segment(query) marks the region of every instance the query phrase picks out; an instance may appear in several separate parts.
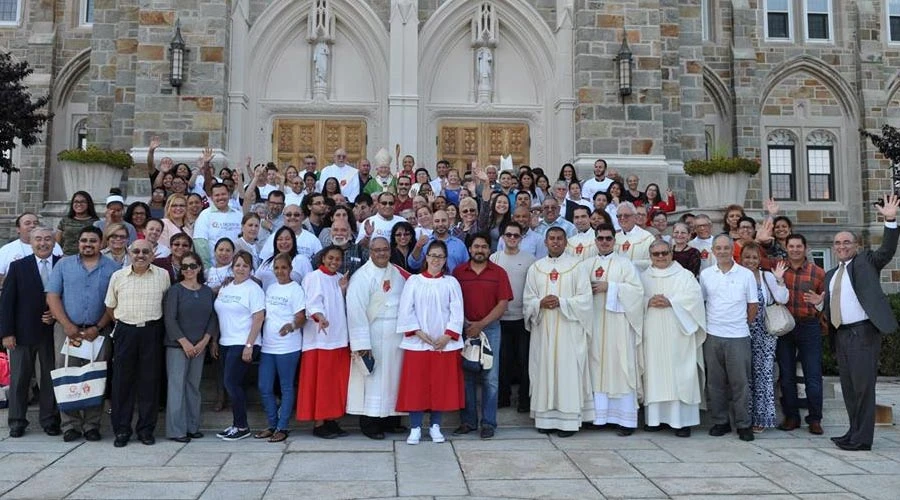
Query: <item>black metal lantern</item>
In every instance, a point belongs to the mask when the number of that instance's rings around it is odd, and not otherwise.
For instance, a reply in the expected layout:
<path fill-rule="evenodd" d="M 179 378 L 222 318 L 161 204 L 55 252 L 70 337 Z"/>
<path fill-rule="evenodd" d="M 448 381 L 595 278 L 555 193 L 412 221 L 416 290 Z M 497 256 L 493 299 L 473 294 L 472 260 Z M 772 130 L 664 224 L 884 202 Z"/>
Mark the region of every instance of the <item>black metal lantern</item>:
<path fill-rule="evenodd" d="M 180 88 L 183 84 L 184 68 L 185 43 L 180 30 L 180 20 L 177 20 L 175 34 L 169 46 L 170 62 L 170 75 L 169 79 L 170 85 L 180 93 Z"/>
<path fill-rule="evenodd" d="M 623 29 L 623 37 L 622 44 L 615 59 L 618 68 L 619 94 L 624 97 L 632 94 L 632 71 L 633 55 L 627 43 L 627 32 Z"/>

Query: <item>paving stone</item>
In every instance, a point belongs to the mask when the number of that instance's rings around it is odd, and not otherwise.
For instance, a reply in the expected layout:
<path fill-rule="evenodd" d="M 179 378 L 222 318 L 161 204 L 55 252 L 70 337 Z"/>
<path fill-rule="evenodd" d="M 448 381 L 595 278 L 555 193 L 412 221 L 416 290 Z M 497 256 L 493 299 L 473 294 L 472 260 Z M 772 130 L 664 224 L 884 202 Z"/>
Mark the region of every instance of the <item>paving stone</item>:
<path fill-rule="evenodd" d="M 815 438 L 785 438 L 783 439 L 758 439 L 754 441 L 754 445 L 766 449 L 795 448 L 822 448 L 828 446 L 833 446 L 830 440 Z"/>
<path fill-rule="evenodd" d="M 483 450 L 488 451 L 501 449 L 505 451 L 534 450 L 554 450 L 556 449 L 549 439 L 526 439 L 488 440 L 479 440 L 453 440 L 452 444 L 455 450 L 460 451 L 474 451 Z M 398 443 L 398 447 L 403 446 Z"/>
<path fill-rule="evenodd" d="M 771 494 L 786 493 L 783 489 L 763 478 L 755 477 L 742 477 L 738 478 L 660 478 L 653 482 L 666 493 L 673 496 L 680 495 L 698 495 L 713 492 L 722 495 L 740 494 L 745 495 Z"/>
<path fill-rule="evenodd" d="M 578 451 L 570 450 L 565 453 L 588 478 L 597 477 L 639 477 L 640 473 L 631 465 L 613 451 Z"/>
<path fill-rule="evenodd" d="M 284 481 L 276 481 L 271 483 L 264 497 L 266 499 L 279 500 L 289 498 L 314 498 L 318 500 L 329 500 L 363 498 L 395 497 L 397 494 L 395 482 L 382 480 L 360 481 L 343 480 L 341 481 L 304 481 L 300 482 Z"/>
<path fill-rule="evenodd" d="M 206 489 L 200 499 L 203 500 L 245 500 L 262 499 L 270 483 L 267 481 L 213 481 Z"/>
<path fill-rule="evenodd" d="M 603 498 L 599 491 L 587 479 L 553 480 L 477 480 L 468 482 L 471 495 L 495 498 L 538 498 L 571 499 L 575 500 L 586 499 Z"/>
<path fill-rule="evenodd" d="M 3 493 L 10 490 L 18 485 L 19 485 L 19 481 L 0 481 L 0 494 L 4 494 Z"/>
<path fill-rule="evenodd" d="M 64 443 L 60 437 L 56 437 L 51 440 L 33 440 L 30 435 L 20 439 L 7 439 L 0 442 L 0 450 L 4 455 L 9 452 L 22 453 L 66 453 L 85 443 L 83 442 L 76 442 Z"/>
<path fill-rule="evenodd" d="M 61 465 L 80 466 L 86 463 L 99 466 L 163 466 L 184 446 L 177 443 L 159 440 L 155 446 L 145 446 L 139 442 L 131 441 L 125 448 L 114 448 L 111 442 L 89 443 L 95 446 L 83 445 L 66 454 L 60 461 Z"/>
<path fill-rule="evenodd" d="M 648 478 L 657 478 L 680 477 L 688 478 L 695 477 L 699 478 L 708 477 L 756 477 L 757 473 L 741 464 L 737 463 L 633 463 L 632 465 Z"/>
<path fill-rule="evenodd" d="M 596 431 L 583 431 L 571 437 L 567 438 L 560 438 L 552 435 L 551 440 L 556 447 L 563 450 L 587 450 L 652 449 L 660 449 L 651 440 L 633 436 L 629 437 L 621 437 L 614 435 L 603 435 Z"/>
<path fill-rule="evenodd" d="M 140 498 L 151 498 L 155 500 L 163 500 L 192 499 L 196 498 L 205 490 L 207 483 L 203 482 L 98 482 L 89 481 L 68 497 L 72 499 L 112 499 L 135 498 L 135 494 L 139 493 Z"/>
<path fill-rule="evenodd" d="M 753 470 L 791 493 L 823 493 L 846 492 L 843 489 L 831 482 L 824 479 L 793 463 L 777 462 L 773 463 L 765 462 L 745 463 L 748 468 Z"/>
<path fill-rule="evenodd" d="M 630 463 L 641 462 L 647 463 L 650 462 L 677 462 L 678 460 L 674 456 L 667 452 L 662 450 L 638 449 L 625 449 L 623 450 L 616 450 L 617 454 Z"/>
<path fill-rule="evenodd" d="M 678 441 L 657 442 L 659 446 L 680 460 L 686 462 L 744 462 L 767 461 L 776 461 L 780 459 L 771 453 L 752 444 L 740 441 L 734 436 L 716 438 L 682 439 Z"/>
<path fill-rule="evenodd" d="M 574 479 L 583 477 L 580 471 L 566 459 L 565 455 L 559 451 L 460 451 L 458 455 L 463 472 L 467 480 L 486 479 Z"/>
<path fill-rule="evenodd" d="M 284 456 L 282 453 L 263 453 L 252 452 L 248 453 L 233 453 L 215 477 L 224 481 L 249 481 L 270 480 L 274 474 L 276 469 Z"/>
<path fill-rule="evenodd" d="M 858 494 L 866 499 L 877 500 L 896 500 L 900 486 L 900 476 L 892 475 L 825 475 L 824 478 L 837 484 L 850 492 Z"/>
<path fill-rule="evenodd" d="M 794 499 L 794 495 L 779 495 L 775 494 L 771 495 L 744 495 L 739 494 L 735 495 L 702 495 L 702 500 L 773 500 Z M 698 498 L 697 494 L 688 496 L 672 496 L 671 499 L 676 500 L 694 500 Z"/>
<path fill-rule="evenodd" d="M 872 474 L 891 474 L 900 475 L 900 463 L 892 460 L 869 460 L 867 461 L 863 461 L 853 462 L 853 465 Z"/>
<path fill-rule="evenodd" d="M 75 467 L 56 465 L 51 465 L 38 473 L 6 494 L 3 498 L 18 498 L 22 499 L 39 498 L 63 498 L 76 489 L 98 472 L 101 467 Z"/>
<path fill-rule="evenodd" d="M 273 481 L 332 481 L 336 480 L 345 481 L 374 481 L 395 479 L 393 454 L 389 453 L 311 452 L 307 453 L 289 453 L 285 454 L 273 477 Z"/>
<path fill-rule="evenodd" d="M 201 466 L 183 467 L 155 467 L 130 466 L 126 467 L 104 467 L 90 482 L 192 482 L 209 482 L 216 474 L 218 467 L 205 467 Z"/>
<path fill-rule="evenodd" d="M 191 450 L 183 449 L 164 465 L 169 466 L 221 466 L 228 460 L 231 455 L 230 453 L 204 452 L 198 452 Z"/>
<path fill-rule="evenodd" d="M 455 452 L 455 447 L 463 443 L 457 441 L 452 443 L 438 444 L 424 442 L 414 446 L 408 445 L 404 442 L 395 442 L 396 475 L 398 494 L 403 496 L 412 495 L 464 495 L 468 493 L 465 480 Z M 430 471 L 441 471 L 438 473 L 430 473 Z"/>
<path fill-rule="evenodd" d="M 862 473 L 863 471 L 847 462 L 839 459 L 820 450 L 814 449 L 781 449 L 772 451 L 787 460 L 796 464 L 818 475 L 837 474 L 855 474 Z"/>
<path fill-rule="evenodd" d="M 844 461 L 853 463 L 855 466 L 859 462 L 883 460 L 883 457 L 877 453 L 842 450 L 836 447 L 831 446 L 824 448 L 819 448 L 822 452 Z"/>
<path fill-rule="evenodd" d="M 629 499 L 636 498 L 667 498 L 667 495 L 646 478 L 590 478 L 591 483 L 595 485 L 605 497 L 610 499 L 617 498 Z"/>
<path fill-rule="evenodd" d="M 237 453 L 251 452 L 270 453 L 281 453 L 287 449 L 288 443 L 287 441 L 279 443 L 269 443 L 265 440 L 256 440 L 249 438 L 238 441 L 226 441 L 213 437 L 210 439 L 192 440 L 189 444 L 185 445 L 183 450 L 198 453 L 214 452 Z"/>
<path fill-rule="evenodd" d="M 59 459 L 61 455 L 56 453 L 11 453 L 0 459 L 0 470 L 5 478 L 17 478 L 23 480 L 35 474 Z"/>
<path fill-rule="evenodd" d="M 383 452 L 392 452 L 394 447 L 394 441 L 390 439 L 380 440 L 375 440 L 367 438 L 363 436 L 349 436 L 345 438 L 328 440 L 315 437 L 311 435 L 301 435 L 289 439 L 289 443 L 287 447 L 288 452 L 344 451 Z M 405 441 L 405 434 L 403 438 Z"/>
<path fill-rule="evenodd" d="M 806 500 L 863 500 L 863 497 L 849 493 L 838 493 L 826 494 L 815 493 L 811 494 L 800 494 L 794 495 L 798 498 Z"/>

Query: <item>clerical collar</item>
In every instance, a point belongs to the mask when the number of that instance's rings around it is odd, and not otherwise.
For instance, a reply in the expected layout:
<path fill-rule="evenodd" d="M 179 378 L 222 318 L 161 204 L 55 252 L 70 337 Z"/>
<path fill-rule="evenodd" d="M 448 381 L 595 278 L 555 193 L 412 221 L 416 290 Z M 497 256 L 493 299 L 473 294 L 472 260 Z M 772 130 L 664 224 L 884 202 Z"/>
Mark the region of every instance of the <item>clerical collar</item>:
<path fill-rule="evenodd" d="M 332 271 L 327 268 L 323 263 L 322 265 L 320 265 L 318 269 L 325 274 L 331 276 L 337 275 L 336 271 Z"/>
<path fill-rule="evenodd" d="M 602 258 L 607 258 L 612 256 L 614 252 L 612 251 L 608 252 L 610 253 L 604 254 L 603 254 L 598 255 Z"/>
<path fill-rule="evenodd" d="M 431 275 L 427 270 L 423 270 L 421 273 L 422 276 L 428 278 L 440 278 L 443 276 L 443 272 L 440 272 L 436 275 Z"/>

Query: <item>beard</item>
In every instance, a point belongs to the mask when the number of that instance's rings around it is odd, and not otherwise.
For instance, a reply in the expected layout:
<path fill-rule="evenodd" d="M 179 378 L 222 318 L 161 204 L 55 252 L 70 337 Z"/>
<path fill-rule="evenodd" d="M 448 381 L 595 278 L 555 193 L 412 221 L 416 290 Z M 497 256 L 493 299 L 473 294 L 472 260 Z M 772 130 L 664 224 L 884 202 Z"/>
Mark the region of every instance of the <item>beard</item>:
<path fill-rule="evenodd" d="M 343 247 L 344 246 L 349 243 L 350 239 L 349 237 L 341 236 L 332 236 L 332 243 L 335 245 Z"/>

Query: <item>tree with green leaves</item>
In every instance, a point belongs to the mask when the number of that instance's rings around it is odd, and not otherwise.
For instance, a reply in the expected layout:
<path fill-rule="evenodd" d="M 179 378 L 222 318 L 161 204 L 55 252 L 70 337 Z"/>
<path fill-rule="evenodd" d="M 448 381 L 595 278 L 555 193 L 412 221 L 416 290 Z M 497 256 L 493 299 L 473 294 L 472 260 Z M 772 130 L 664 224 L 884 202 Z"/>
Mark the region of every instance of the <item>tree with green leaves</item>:
<path fill-rule="evenodd" d="M 9 54 L 0 51 L 0 111 L 0 151 L 10 151 L 18 145 L 14 142 L 17 138 L 21 146 L 26 148 L 38 143 L 39 135 L 44 125 L 53 116 L 49 112 L 41 111 L 49 101 L 49 97 L 45 96 L 34 99 L 23 82 L 34 71 L 26 61 L 14 62 Z M 6 155 L 0 154 L 0 170 L 8 174 L 19 170 Z"/>

